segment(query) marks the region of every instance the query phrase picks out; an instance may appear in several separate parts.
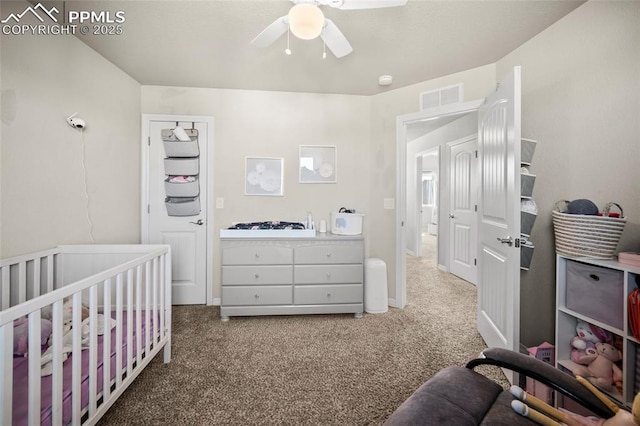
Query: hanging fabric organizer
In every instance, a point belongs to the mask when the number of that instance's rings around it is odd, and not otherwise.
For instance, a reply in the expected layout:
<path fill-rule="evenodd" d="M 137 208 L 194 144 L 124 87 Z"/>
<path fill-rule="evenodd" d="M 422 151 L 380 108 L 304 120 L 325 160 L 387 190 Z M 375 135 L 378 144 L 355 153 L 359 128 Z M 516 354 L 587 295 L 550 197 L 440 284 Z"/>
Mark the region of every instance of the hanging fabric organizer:
<path fill-rule="evenodd" d="M 534 245 L 530 239 L 531 231 L 537 216 L 537 207 L 535 202 L 532 197 L 536 176 L 529 171 L 537 143 L 537 141 L 523 138 L 521 141 L 521 234 L 520 238 L 521 242 L 520 248 L 521 260 L 521 270 L 529 270 L 534 250 Z"/>
<path fill-rule="evenodd" d="M 198 133 L 197 129 L 184 129 L 184 133 L 188 136 L 189 140 L 180 140 L 175 134 L 174 129 L 163 129 L 161 133 L 166 157 L 164 161 L 164 171 L 166 177 L 164 181 L 165 191 L 165 204 L 168 216 L 196 216 L 201 212 L 199 184 L 199 156 Z"/>

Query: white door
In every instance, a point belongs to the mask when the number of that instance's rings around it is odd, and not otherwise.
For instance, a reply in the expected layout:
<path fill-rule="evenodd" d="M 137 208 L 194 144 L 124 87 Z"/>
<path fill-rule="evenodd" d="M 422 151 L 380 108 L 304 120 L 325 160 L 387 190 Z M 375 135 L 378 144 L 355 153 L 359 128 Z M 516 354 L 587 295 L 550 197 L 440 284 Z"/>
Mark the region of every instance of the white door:
<path fill-rule="evenodd" d="M 209 189 L 207 154 L 208 148 L 208 132 L 214 130 L 208 128 L 208 123 L 203 122 L 156 120 L 145 118 L 142 129 L 148 132 L 142 143 L 147 142 L 147 155 L 142 159 L 147 161 L 146 176 L 146 197 L 147 201 L 146 236 L 143 231 L 143 242 L 154 244 L 170 244 L 172 255 L 172 304 L 205 304 L 207 300 L 207 231 L 210 227 L 207 221 L 207 212 Z M 163 131 L 168 134 L 177 124 L 187 131 L 197 142 L 198 157 L 189 159 L 174 157 L 170 158 L 171 164 L 165 164 L 166 153 L 162 136 Z M 195 173 L 196 182 L 171 183 L 167 186 L 168 175 L 164 172 L 191 174 Z M 176 201 L 167 206 L 166 201 L 168 194 L 172 195 L 171 201 Z M 182 142 L 172 142 L 174 146 Z M 194 162 L 198 170 L 193 170 Z M 164 167 L 173 167 L 167 171 Z M 177 155 L 174 151 L 171 155 Z"/>
<path fill-rule="evenodd" d="M 479 201 L 479 262 L 478 305 L 478 330 L 489 347 L 500 347 L 519 351 L 520 305 L 520 251 L 519 247 L 520 223 L 519 217 L 520 201 L 520 164 L 521 108 L 520 90 L 521 82 L 520 67 L 516 67 L 499 85 L 495 92 L 489 96 L 479 110 L 478 140 L 480 188 Z"/>
<path fill-rule="evenodd" d="M 477 138 L 475 137 L 449 144 L 450 174 L 450 207 L 449 220 L 450 224 L 449 231 L 450 240 L 449 249 L 449 269 L 451 273 L 475 285 L 477 281 L 477 185 Z"/>

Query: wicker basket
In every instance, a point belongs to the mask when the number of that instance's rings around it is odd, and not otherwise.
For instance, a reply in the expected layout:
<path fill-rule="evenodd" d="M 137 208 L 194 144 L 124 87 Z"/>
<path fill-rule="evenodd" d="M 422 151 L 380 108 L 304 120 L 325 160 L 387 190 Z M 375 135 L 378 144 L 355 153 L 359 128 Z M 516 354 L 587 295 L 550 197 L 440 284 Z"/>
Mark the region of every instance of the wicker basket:
<path fill-rule="evenodd" d="M 626 221 L 621 207 L 616 203 L 609 203 L 604 207 L 603 216 L 571 214 L 563 213 L 561 204 L 567 201 L 557 202 L 552 214 L 555 238 L 556 253 L 566 256 L 575 257 L 584 257 L 596 259 L 612 259 L 616 257 L 615 251 L 623 231 Z M 609 217 L 610 210 L 615 205 L 620 211 L 620 217 Z"/>

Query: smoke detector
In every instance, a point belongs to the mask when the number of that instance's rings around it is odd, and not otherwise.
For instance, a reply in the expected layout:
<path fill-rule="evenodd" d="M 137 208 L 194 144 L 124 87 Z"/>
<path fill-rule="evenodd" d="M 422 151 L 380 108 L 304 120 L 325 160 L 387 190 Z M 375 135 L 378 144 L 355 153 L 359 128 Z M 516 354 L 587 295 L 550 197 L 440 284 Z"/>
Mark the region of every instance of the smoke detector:
<path fill-rule="evenodd" d="M 392 84 L 393 78 L 391 75 L 380 75 L 378 81 L 380 86 L 387 86 Z"/>

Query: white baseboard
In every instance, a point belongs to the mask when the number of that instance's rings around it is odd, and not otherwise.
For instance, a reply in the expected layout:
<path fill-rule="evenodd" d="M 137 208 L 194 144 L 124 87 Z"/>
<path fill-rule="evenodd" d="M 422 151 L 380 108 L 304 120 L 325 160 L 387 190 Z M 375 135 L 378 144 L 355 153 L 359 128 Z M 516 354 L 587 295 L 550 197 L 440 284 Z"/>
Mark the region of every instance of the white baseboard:
<path fill-rule="evenodd" d="M 449 272 L 447 267 L 446 265 L 438 264 L 437 268 L 441 271 L 449 273 L 447 272 Z"/>
<path fill-rule="evenodd" d="M 220 306 L 221 304 L 221 298 L 213 298 L 212 304 L 210 305 L 215 306 Z"/>
<path fill-rule="evenodd" d="M 396 308 L 397 306 L 395 299 L 393 299 L 389 298 L 388 301 L 388 306 Z"/>

